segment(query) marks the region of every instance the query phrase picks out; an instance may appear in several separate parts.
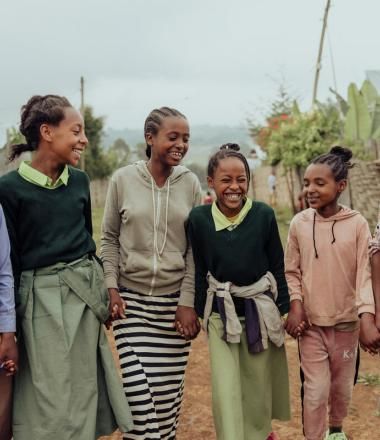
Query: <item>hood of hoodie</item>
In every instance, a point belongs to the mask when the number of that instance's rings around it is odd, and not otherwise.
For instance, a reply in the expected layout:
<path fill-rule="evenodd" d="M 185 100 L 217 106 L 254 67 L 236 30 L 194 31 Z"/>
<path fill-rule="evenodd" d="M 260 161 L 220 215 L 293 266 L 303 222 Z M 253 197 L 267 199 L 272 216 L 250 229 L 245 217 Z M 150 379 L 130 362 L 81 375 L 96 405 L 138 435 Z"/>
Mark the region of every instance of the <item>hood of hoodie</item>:
<path fill-rule="evenodd" d="M 138 173 L 146 183 L 150 186 L 152 181 L 152 176 L 148 169 L 146 160 L 141 160 L 134 163 L 138 172 Z M 185 167 L 180 165 L 176 165 L 178 166 L 173 167 L 172 171 L 169 177 L 170 185 L 174 184 L 181 179 L 185 174 L 192 172 Z"/>
<path fill-rule="evenodd" d="M 313 227 L 312 234 L 315 258 L 319 258 L 317 247 L 317 243 L 318 239 L 316 229 L 316 223 L 320 222 L 325 223 L 331 223 L 331 245 L 335 244 L 336 238 L 334 232 L 334 228 L 337 222 L 351 218 L 360 214 L 359 212 L 345 206 L 339 204 L 340 210 L 334 215 L 326 218 L 322 216 L 313 208 L 309 208 L 303 211 L 299 215 L 301 220 L 310 222 L 311 220 L 313 223 Z"/>

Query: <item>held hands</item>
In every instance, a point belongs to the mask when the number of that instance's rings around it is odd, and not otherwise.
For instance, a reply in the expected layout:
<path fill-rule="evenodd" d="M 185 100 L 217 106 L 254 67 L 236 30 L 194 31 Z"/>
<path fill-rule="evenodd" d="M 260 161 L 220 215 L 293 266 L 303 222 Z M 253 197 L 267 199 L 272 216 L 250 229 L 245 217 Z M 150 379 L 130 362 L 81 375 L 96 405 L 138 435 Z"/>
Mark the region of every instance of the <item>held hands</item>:
<path fill-rule="evenodd" d="M 179 334 L 187 340 L 194 339 L 198 334 L 200 330 L 200 324 L 197 315 L 193 307 L 184 306 L 178 305 L 176 313 L 174 326 Z"/>
<path fill-rule="evenodd" d="M 18 368 L 18 350 L 14 335 L 14 333 L 3 333 L 2 336 L 0 346 L 0 371 L 5 370 L 7 376 L 12 376 L 17 372 Z"/>
<path fill-rule="evenodd" d="M 119 291 L 115 288 L 109 288 L 108 291 L 110 299 L 109 307 L 109 311 L 110 315 L 108 319 L 105 324 L 108 330 L 111 326 L 113 321 L 119 319 L 126 318 L 125 312 L 126 304 L 124 300 L 120 296 Z"/>
<path fill-rule="evenodd" d="M 310 326 L 303 304 L 300 300 L 292 300 L 290 306 L 290 310 L 287 317 L 284 327 L 288 334 L 295 338 L 301 337 L 305 330 L 309 328 Z"/>
<path fill-rule="evenodd" d="M 380 352 L 380 332 L 376 325 L 375 316 L 369 313 L 362 313 L 360 321 L 360 344 L 363 350 L 373 355 Z"/>

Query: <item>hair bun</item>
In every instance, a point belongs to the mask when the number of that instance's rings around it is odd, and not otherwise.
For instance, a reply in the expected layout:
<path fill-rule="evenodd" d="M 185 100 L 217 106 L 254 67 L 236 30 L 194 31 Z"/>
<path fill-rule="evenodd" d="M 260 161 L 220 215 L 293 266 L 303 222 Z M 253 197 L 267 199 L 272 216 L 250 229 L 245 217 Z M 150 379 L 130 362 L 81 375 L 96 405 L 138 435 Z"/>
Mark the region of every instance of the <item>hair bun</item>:
<path fill-rule="evenodd" d="M 330 153 L 331 154 L 341 157 L 344 162 L 349 162 L 353 155 L 351 150 L 348 148 L 343 147 L 339 146 L 335 146 L 331 148 Z"/>
<path fill-rule="evenodd" d="M 234 143 L 225 143 L 227 144 L 223 144 L 220 148 L 220 150 L 229 150 L 240 151 L 240 146 L 238 144 Z"/>

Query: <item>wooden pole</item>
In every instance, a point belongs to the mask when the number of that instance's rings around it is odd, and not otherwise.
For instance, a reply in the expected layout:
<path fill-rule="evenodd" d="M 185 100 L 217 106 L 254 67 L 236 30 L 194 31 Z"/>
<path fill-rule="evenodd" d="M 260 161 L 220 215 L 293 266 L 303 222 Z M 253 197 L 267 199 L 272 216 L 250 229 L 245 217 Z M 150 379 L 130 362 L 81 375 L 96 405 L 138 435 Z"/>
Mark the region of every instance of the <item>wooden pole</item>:
<path fill-rule="evenodd" d="M 312 106 L 314 106 L 316 102 L 317 98 L 317 93 L 319 78 L 320 71 L 322 66 L 321 67 L 321 62 L 323 50 L 324 39 L 327 26 L 327 22 L 328 14 L 331 4 L 331 0 L 327 0 L 324 16 L 323 23 L 322 31 L 320 41 L 317 61 L 314 82 L 313 91 Z"/>

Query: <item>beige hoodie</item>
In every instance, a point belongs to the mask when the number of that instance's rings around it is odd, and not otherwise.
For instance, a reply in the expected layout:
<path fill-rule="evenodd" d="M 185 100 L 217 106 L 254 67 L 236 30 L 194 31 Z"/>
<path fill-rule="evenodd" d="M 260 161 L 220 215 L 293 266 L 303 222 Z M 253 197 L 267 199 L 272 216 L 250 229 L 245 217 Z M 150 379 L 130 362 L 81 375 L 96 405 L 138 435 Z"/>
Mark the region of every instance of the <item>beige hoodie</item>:
<path fill-rule="evenodd" d="M 365 312 L 374 313 L 374 303 L 368 253 L 368 246 L 371 235 L 367 222 L 358 212 L 342 206 L 342 209 L 334 216 L 327 218 L 322 217 L 312 208 L 307 209 L 296 215 L 291 222 L 285 256 L 285 272 L 291 300 L 299 299 L 303 300 L 306 312 L 311 323 L 320 326 L 333 326 L 340 323 L 358 321 L 358 314 Z"/>
<path fill-rule="evenodd" d="M 201 203 L 201 188 L 197 177 L 189 170 L 182 166 L 175 166 L 164 187 L 158 188 L 147 168 L 145 161 L 140 161 L 116 171 L 110 181 L 102 226 L 101 249 L 101 256 L 104 266 L 105 281 L 108 288 L 126 287 L 146 295 L 161 295 L 175 292 L 179 290 L 185 272 L 185 256 L 187 248 L 185 225 L 190 210 Z"/>

